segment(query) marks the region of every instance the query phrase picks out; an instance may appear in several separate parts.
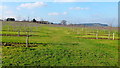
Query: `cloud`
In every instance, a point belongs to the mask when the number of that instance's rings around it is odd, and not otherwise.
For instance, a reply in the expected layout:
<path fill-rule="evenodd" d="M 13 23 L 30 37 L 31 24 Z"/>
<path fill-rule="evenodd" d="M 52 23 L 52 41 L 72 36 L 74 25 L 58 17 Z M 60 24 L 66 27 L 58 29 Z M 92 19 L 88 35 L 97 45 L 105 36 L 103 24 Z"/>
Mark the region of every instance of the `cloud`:
<path fill-rule="evenodd" d="M 12 14 L 10 15 L 14 14 L 13 11 L 7 10 L 9 11 L 5 11 L 5 14 Z"/>
<path fill-rule="evenodd" d="M 0 10 L 6 9 L 8 7 L 0 5 Z"/>
<path fill-rule="evenodd" d="M 119 2 L 119 0 L 75 0 L 73 1 L 76 2 Z M 2 0 L 2 2 L 34 2 L 39 1 L 37 0 Z M 74 0 L 39 0 L 41 1 L 44 2 L 56 2 L 54 1 L 59 2 L 70 2 Z"/>
<path fill-rule="evenodd" d="M 36 2 L 32 3 L 27 3 L 21 4 L 21 5 L 16 8 L 18 9 L 22 8 L 26 8 L 30 9 L 39 7 L 48 6 L 43 2 Z"/>
<path fill-rule="evenodd" d="M 61 13 L 55 12 L 51 13 L 48 13 L 48 15 L 53 16 L 61 15 L 65 15 L 69 13 L 65 12 Z"/>
<path fill-rule="evenodd" d="M 71 7 L 68 9 L 73 10 L 88 10 L 90 8 L 86 8 L 76 7 Z"/>
<path fill-rule="evenodd" d="M 0 18 L 4 19 L 5 18 L 6 19 L 8 17 L 15 17 L 15 15 L 13 11 L 9 9 L 9 6 L 1 5 L 0 6 Z"/>
<path fill-rule="evenodd" d="M 59 13 L 55 12 L 51 13 L 48 13 L 48 15 L 61 15 Z"/>
<path fill-rule="evenodd" d="M 63 12 L 63 15 L 69 14 L 67 12 Z"/>
<path fill-rule="evenodd" d="M 9 10 L 8 10 L 4 12 L 3 15 L 4 18 L 11 17 L 15 18 L 14 17 L 16 16 L 13 11 Z"/>
<path fill-rule="evenodd" d="M 54 0 L 54 2 L 86 2 L 90 0 L 88 0 Z"/>
<path fill-rule="evenodd" d="M 77 0 L 54 0 L 54 2 L 75 2 Z"/>
<path fill-rule="evenodd" d="M 5 9 L 2 14 L 2 18 L 5 19 L 9 17 L 16 18 L 16 13 L 15 15 L 14 11 L 7 9 Z"/>

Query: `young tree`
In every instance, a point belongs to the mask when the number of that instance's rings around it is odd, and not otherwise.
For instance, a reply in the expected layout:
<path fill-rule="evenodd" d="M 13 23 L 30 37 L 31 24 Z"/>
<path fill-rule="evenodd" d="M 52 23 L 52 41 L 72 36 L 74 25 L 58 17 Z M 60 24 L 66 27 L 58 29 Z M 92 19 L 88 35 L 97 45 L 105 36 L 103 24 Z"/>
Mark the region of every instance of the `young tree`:
<path fill-rule="evenodd" d="M 32 27 L 35 26 L 30 23 L 27 24 L 24 24 L 25 28 L 26 36 L 26 47 L 30 46 L 29 45 L 30 32 L 32 32 Z"/>
<path fill-rule="evenodd" d="M 113 24 L 115 20 L 115 18 L 114 18 L 110 20 L 109 25 L 108 37 L 109 40 L 110 38 L 113 26 Z"/>
<path fill-rule="evenodd" d="M 20 23 L 15 23 L 13 24 L 14 30 L 12 30 L 18 32 L 18 35 L 19 37 L 23 26 L 22 25 L 24 24 Z"/>

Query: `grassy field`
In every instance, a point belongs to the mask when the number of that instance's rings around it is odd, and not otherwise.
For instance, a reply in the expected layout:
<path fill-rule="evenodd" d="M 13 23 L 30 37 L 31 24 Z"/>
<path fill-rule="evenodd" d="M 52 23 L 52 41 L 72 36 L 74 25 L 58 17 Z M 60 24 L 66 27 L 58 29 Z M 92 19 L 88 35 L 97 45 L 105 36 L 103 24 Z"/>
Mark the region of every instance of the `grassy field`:
<path fill-rule="evenodd" d="M 2 25 L 2 40 L 3 44 L 2 48 L 2 65 L 5 66 L 118 66 L 118 38 L 119 40 L 118 34 L 119 34 L 117 29 L 111 28 L 104 29 L 88 27 L 76 27 L 70 26 L 54 25 L 40 24 L 24 22 L 3 22 Z M 26 47 L 26 39 L 27 35 L 30 35 L 29 40 L 29 45 L 30 46 Z M 7 43 L 11 45 L 12 46 L 5 46 L 4 44 Z M 115 37 L 113 41 L 113 39 L 113 32 Z M 97 36 L 95 35 L 98 34 Z M 98 36 L 98 40 L 97 38 Z"/>

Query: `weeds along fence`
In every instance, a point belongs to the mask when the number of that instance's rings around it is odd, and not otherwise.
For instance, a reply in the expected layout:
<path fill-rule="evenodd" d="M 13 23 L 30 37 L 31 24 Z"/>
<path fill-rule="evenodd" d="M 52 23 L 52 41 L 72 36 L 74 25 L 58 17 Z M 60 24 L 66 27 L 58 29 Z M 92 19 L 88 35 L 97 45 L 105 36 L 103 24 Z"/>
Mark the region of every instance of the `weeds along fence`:
<path fill-rule="evenodd" d="M 104 29 L 100 27 L 85 27 L 75 28 L 76 27 L 72 28 L 72 31 L 76 33 L 78 35 L 80 35 L 78 36 L 82 38 L 95 39 L 102 39 L 115 40 L 119 40 L 118 36 L 119 32 L 117 30 L 113 30 L 106 27 L 104 27 Z M 79 29 L 79 30 L 78 31 L 78 29 Z"/>

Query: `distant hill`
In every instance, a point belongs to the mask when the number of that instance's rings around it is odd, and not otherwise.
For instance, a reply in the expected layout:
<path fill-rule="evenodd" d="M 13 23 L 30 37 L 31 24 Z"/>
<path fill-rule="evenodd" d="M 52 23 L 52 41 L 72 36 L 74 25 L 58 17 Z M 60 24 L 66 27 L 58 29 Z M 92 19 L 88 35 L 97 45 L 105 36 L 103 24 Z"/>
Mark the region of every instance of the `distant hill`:
<path fill-rule="evenodd" d="M 81 26 L 79 25 L 90 26 L 109 26 L 107 24 L 95 23 L 86 23 L 82 24 L 75 24 L 73 25 L 78 25 Z"/>

